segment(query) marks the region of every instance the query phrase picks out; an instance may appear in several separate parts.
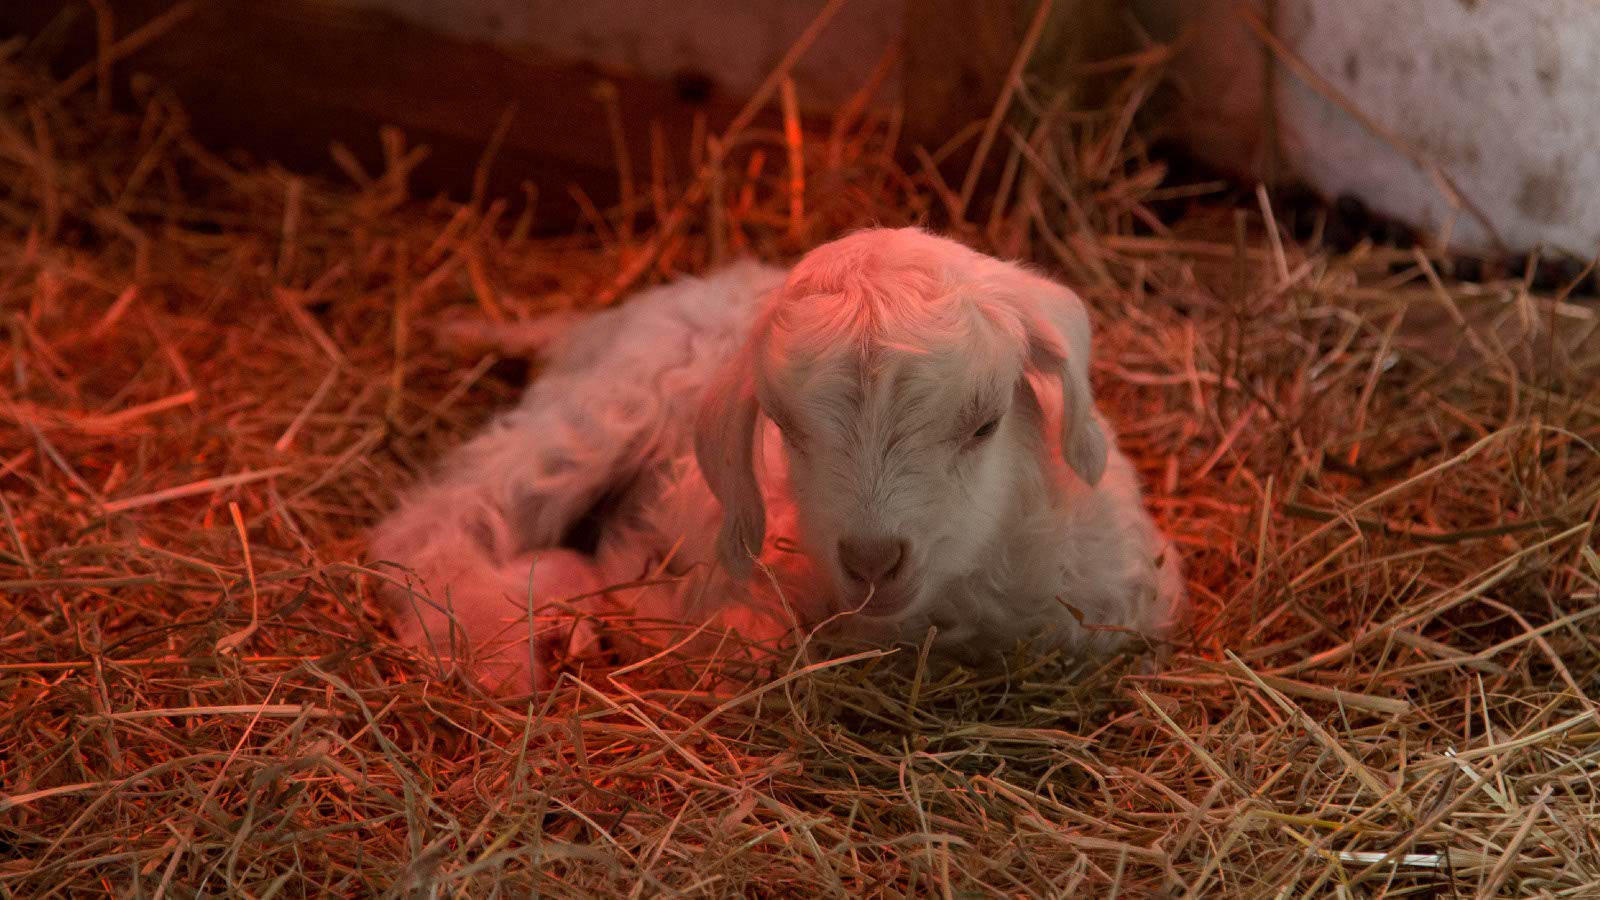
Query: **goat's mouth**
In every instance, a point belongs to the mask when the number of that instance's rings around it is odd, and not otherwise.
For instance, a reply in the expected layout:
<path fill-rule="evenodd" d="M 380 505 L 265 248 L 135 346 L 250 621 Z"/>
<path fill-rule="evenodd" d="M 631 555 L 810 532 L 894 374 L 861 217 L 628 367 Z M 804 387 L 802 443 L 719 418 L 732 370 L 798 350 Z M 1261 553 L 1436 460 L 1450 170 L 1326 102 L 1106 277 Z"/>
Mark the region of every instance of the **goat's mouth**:
<path fill-rule="evenodd" d="M 878 618 L 897 616 L 913 606 L 918 596 L 917 586 L 903 578 L 890 584 L 881 586 L 846 582 L 847 586 L 841 595 L 840 611 Z"/>

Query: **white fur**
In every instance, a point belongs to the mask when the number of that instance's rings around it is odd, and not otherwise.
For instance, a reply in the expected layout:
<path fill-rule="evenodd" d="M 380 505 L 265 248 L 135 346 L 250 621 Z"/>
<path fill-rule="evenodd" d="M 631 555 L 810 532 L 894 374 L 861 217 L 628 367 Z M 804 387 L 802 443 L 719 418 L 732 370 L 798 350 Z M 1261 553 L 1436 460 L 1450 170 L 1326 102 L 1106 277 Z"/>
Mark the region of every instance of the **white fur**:
<path fill-rule="evenodd" d="M 541 683 L 550 640 L 588 640 L 584 630 L 529 640 L 528 610 L 578 596 L 581 609 L 600 609 L 599 589 L 663 571 L 679 577 L 672 586 L 630 589 L 624 604 L 641 617 L 697 622 L 720 616 L 757 637 L 830 618 L 840 636 L 880 643 L 919 642 L 933 625 L 940 655 L 978 663 L 1029 638 L 1087 657 L 1171 633 L 1185 605 L 1179 561 L 1143 508 L 1136 474 L 1093 404 L 1088 381 L 1089 323 L 1078 297 L 1044 277 L 915 229 L 873 229 L 819 247 L 788 271 L 750 262 L 643 292 L 622 307 L 593 315 L 562 334 L 522 402 L 448 457 L 435 480 L 414 492 L 376 531 L 371 554 L 415 571 L 421 589 L 384 592 L 402 639 L 446 657 L 466 651 L 489 680 L 524 688 Z M 597 553 L 591 558 L 557 547 L 565 530 L 603 497 L 611 497 Z M 848 546 L 856 571 L 874 573 L 867 584 L 841 562 Z"/>

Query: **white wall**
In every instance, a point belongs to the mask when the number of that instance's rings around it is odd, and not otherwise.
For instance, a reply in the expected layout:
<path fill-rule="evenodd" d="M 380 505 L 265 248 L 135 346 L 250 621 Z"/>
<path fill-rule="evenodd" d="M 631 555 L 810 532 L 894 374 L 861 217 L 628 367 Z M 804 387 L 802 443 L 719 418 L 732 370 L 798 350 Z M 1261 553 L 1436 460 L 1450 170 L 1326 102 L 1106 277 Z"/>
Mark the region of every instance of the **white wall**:
<path fill-rule="evenodd" d="M 1600 2 L 1580 0 L 1276 0 L 1276 33 L 1293 51 L 1356 106 L 1443 169 L 1484 212 L 1511 250 L 1521 253 L 1540 245 L 1590 258 L 1600 250 Z M 1137 0 L 1142 14 L 1159 33 L 1195 26 L 1197 41 L 1176 68 L 1188 91 L 1174 118 L 1206 157 L 1235 171 L 1260 174 L 1269 136 L 1276 132 L 1280 163 L 1327 195 L 1351 192 L 1379 211 L 1435 232 L 1453 219 L 1449 204 L 1425 172 L 1293 75 L 1278 68 L 1269 111 L 1261 42 L 1234 17 L 1239 5 L 1262 12 L 1262 0 Z M 1488 250 L 1486 232 L 1468 216 L 1456 216 L 1451 237 L 1460 249 Z"/>
<path fill-rule="evenodd" d="M 1283 4 L 1278 28 L 1297 53 L 1359 106 L 1444 169 L 1484 212 L 1507 243 L 1520 251 L 1539 244 L 1588 257 L 1600 251 L 1600 4 L 1589 0 L 1407 0 L 1346 0 L 1338 5 L 1303 1 Z M 1451 210 L 1428 176 L 1294 78 L 1283 78 L 1276 97 L 1284 155 L 1313 183 L 1330 192 L 1348 191 L 1367 199 L 1372 206 L 1436 231 L 1451 219 Z M 1463 247 L 1484 248 L 1488 236 L 1472 217 L 1457 217 L 1454 231 Z"/>

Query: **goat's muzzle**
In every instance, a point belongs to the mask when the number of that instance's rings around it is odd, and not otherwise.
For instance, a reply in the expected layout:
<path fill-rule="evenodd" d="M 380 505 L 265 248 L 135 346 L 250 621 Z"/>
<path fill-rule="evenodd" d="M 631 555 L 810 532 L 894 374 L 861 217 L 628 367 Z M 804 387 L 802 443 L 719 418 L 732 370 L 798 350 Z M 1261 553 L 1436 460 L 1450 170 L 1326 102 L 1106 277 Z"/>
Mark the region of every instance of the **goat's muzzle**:
<path fill-rule="evenodd" d="M 851 535 L 840 540 L 837 548 L 839 564 L 845 578 L 847 592 L 857 602 L 865 602 L 865 611 L 881 614 L 898 610 L 913 597 L 910 544 L 903 538 L 891 535 Z"/>

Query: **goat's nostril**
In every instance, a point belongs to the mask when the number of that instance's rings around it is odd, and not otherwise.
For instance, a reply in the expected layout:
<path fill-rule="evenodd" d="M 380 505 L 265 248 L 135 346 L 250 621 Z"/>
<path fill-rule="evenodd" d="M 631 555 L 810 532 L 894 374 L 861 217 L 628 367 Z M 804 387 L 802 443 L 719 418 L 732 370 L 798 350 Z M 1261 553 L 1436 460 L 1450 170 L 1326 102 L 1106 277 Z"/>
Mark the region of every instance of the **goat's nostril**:
<path fill-rule="evenodd" d="M 857 581 L 882 585 L 891 581 L 902 571 L 907 555 L 907 544 L 903 539 L 892 537 L 848 537 L 840 541 L 838 549 L 840 562 L 847 575 Z"/>

